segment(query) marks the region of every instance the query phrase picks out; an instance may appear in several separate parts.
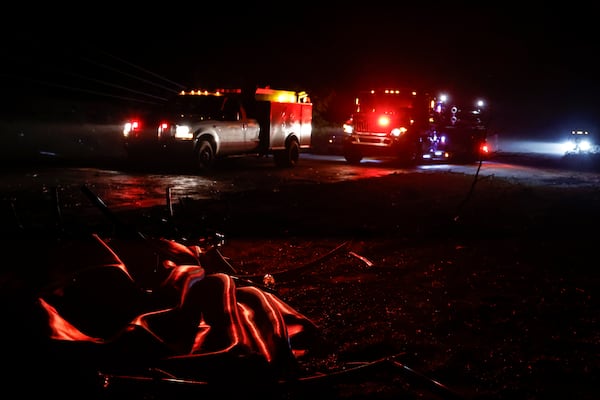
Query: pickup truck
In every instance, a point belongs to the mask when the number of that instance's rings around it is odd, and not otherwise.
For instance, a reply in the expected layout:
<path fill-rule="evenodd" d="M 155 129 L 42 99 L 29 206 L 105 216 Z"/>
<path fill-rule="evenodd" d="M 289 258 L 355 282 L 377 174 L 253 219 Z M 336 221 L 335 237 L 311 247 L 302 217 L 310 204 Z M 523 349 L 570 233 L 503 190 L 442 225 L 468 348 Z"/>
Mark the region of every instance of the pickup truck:
<path fill-rule="evenodd" d="M 170 157 L 191 157 L 199 170 L 207 170 L 213 167 L 218 159 L 232 156 L 251 155 L 272 156 L 277 167 L 292 167 L 297 164 L 301 150 L 310 148 L 312 131 L 312 104 L 306 92 L 299 92 L 266 88 L 255 88 L 251 94 L 241 89 L 197 90 L 182 92 L 165 106 L 128 119 L 124 124 L 123 135 L 126 153 L 132 159 L 141 160 L 155 157 L 156 150 Z"/>

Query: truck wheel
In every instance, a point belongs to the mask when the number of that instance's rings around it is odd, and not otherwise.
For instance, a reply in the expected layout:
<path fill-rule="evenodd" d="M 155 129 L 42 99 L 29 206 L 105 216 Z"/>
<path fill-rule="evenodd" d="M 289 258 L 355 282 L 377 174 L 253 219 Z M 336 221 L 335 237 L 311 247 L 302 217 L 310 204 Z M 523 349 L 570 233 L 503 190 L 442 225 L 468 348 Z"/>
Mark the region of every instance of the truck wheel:
<path fill-rule="evenodd" d="M 402 150 L 398 153 L 397 158 L 397 162 L 402 166 L 412 166 L 417 165 L 421 158 L 422 158 L 422 154 L 420 150 L 420 146 L 416 144 L 413 146 L 408 145 L 408 148 Z"/>
<path fill-rule="evenodd" d="M 353 164 L 359 164 L 361 161 L 363 157 L 359 149 L 354 148 L 350 145 L 346 145 L 343 149 L 343 153 L 344 157 L 348 163 Z"/>
<path fill-rule="evenodd" d="M 274 158 L 275 162 L 278 167 L 293 167 L 298 164 L 299 158 L 300 150 L 298 142 L 295 140 L 291 140 L 287 146 L 285 150 L 276 151 L 274 154 Z"/>
<path fill-rule="evenodd" d="M 396 161 L 400 166 L 405 167 L 413 166 L 417 164 L 417 159 L 415 154 L 413 153 L 407 152 L 409 153 L 403 153 L 399 155 L 398 156 Z"/>
<path fill-rule="evenodd" d="M 203 140 L 200 144 L 198 148 L 197 155 L 197 165 L 200 170 L 204 170 L 209 169 L 214 165 L 215 161 L 215 157 L 213 148 L 209 141 Z"/>

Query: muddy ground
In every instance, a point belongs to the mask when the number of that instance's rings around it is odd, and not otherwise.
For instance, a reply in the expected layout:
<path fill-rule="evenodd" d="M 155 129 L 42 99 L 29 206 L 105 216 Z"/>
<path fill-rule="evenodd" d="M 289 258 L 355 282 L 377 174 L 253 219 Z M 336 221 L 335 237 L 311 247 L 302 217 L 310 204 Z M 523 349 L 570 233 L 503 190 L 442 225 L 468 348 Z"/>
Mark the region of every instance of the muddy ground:
<path fill-rule="evenodd" d="M 182 200 L 174 206 L 172 217 L 163 207 L 129 212 L 117 218 L 151 235 L 175 234 L 188 239 L 221 236 L 219 251 L 239 274 L 273 274 L 278 295 L 319 325 L 322 341 L 298 362 L 307 376 L 323 375 L 361 365 L 366 368 L 315 384 L 283 391 L 280 398 L 295 399 L 319 396 L 343 399 L 448 398 L 492 399 L 599 398 L 596 378 L 600 372 L 599 344 L 600 340 L 597 255 L 600 193 L 597 188 L 582 188 L 528 186 L 490 177 L 476 181 L 471 176 L 449 173 L 395 175 L 334 184 L 281 186 L 278 190 L 224 194 L 219 200 Z M 23 281 L 40 274 L 44 263 L 32 256 L 32 238 L 24 234 L 20 240 L 5 241 L 4 254 L 16 254 L 4 265 L 4 294 L 18 292 Z M 87 229 L 105 229 L 86 216 Z M 386 359 L 370 369 L 363 363 Z"/>

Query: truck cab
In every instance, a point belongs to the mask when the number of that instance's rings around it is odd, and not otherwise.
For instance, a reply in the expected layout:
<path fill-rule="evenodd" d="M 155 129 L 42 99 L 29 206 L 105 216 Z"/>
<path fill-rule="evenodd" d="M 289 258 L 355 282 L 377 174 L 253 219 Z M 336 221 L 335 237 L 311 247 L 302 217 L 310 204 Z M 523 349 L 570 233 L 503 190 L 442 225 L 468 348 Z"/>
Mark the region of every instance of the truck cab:
<path fill-rule="evenodd" d="M 344 125 L 344 129 L 347 134 L 344 138 L 343 153 L 347 161 L 351 163 L 360 163 L 363 157 L 378 156 L 392 157 L 403 162 L 412 162 L 418 159 L 419 153 L 419 140 L 426 118 L 426 106 L 418 92 L 410 89 L 374 89 L 368 91 L 360 92 L 355 99 L 354 111 L 351 117 Z"/>

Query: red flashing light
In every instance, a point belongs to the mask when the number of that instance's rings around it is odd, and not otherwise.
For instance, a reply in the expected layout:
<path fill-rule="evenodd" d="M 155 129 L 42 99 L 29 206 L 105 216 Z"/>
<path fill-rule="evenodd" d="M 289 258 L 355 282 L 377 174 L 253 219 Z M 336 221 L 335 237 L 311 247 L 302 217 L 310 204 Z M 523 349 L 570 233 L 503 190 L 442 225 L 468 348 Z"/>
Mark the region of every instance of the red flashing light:
<path fill-rule="evenodd" d="M 389 117 L 384 115 L 385 116 L 380 116 L 378 120 L 378 124 L 383 127 L 388 126 L 390 123 L 390 119 Z"/>

